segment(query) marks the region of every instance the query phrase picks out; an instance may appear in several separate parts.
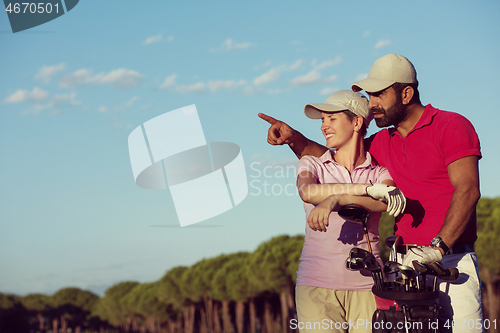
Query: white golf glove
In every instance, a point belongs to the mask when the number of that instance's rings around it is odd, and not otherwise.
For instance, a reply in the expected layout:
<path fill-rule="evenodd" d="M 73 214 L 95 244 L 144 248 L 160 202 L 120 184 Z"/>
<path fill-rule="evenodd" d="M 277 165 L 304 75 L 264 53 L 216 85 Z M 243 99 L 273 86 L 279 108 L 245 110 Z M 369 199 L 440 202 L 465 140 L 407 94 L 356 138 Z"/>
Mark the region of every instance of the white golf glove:
<path fill-rule="evenodd" d="M 386 210 L 390 215 L 397 216 L 401 214 L 404 210 L 406 206 L 406 199 L 403 193 L 399 188 L 391 186 L 386 185 L 382 183 L 376 183 L 367 187 L 366 190 L 367 195 L 377 200 L 385 202 L 388 205 Z"/>
<path fill-rule="evenodd" d="M 421 263 L 428 263 L 437 261 L 441 261 L 443 256 L 439 250 L 429 246 L 427 247 L 417 247 L 409 249 L 403 259 L 403 265 L 413 267 L 412 261 L 415 260 L 419 261 Z"/>

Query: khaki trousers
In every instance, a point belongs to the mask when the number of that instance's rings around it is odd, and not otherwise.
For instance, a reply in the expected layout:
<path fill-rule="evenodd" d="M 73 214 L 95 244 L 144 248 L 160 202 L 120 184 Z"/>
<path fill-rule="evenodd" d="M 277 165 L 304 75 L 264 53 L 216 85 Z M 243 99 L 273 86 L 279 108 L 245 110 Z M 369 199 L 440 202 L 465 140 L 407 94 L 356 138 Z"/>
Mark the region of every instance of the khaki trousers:
<path fill-rule="evenodd" d="M 319 333 L 354 332 L 359 333 L 364 332 L 368 333 L 372 332 L 371 322 L 373 314 L 376 309 L 375 298 L 371 291 L 358 291 L 336 290 L 316 287 L 304 286 L 296 286 L 296 302 L 298 319 L 295 323 L 291 321 L 291 329 L 298 328 L 301 333 Z"/>

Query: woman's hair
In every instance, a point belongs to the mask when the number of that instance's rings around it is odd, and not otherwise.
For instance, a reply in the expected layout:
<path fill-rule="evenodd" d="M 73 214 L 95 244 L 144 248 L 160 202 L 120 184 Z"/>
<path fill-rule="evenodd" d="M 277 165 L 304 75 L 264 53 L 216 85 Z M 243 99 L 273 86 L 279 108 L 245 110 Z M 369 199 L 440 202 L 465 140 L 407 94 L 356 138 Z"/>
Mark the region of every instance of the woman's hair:
<path fill-rule="evenodd" d="M 353 111 L 345 110 L 344 109 L 343 113 L 345 113 L 349 120 L 349 121 L 353 122 L 354 118 L 358 116 L 352 112 Z M 364 139 L 365 135 L 366 137 L 367 130 L 364 120 L 361 128 L 360 133 Z"/>

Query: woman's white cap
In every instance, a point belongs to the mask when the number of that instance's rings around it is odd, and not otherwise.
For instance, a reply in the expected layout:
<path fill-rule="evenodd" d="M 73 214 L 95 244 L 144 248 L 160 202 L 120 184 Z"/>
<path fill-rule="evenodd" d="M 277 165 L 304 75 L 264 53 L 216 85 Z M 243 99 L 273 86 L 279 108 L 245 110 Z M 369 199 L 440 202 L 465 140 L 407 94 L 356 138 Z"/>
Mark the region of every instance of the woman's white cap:
<path fill-rule="evenodd" d="M 348 90 L 342 90 L 334 93 L 329 96 L 324 103 L 307 104 L 304 109 L 304 112 L 307 117 L 313 119 L 322 119 L 322 112 L 338 112 L 348 110 L 352 112 L 356 115 L 362 116 L 364 118 L 364 122 L 367 128 L 373 116 L 369 109 L 367 98 L 361 93 Z"/>

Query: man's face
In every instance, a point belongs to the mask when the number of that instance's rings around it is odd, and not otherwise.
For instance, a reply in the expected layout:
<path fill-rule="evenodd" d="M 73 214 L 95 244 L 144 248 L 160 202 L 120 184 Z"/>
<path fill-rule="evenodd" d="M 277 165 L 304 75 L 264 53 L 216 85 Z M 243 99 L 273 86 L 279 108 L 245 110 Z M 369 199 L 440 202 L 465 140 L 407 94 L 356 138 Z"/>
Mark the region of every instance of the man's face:
<path fill-rule="evenodd" d="M 396 126 L 407 118 L 408 114 L 407 106 L 402 103 L 401 94 L 397 94 L 395 90 L 391 87 L 381 91 L 373 93 L 368 93 L 369 97 L 369 107 L 373 114 L 377 126 L 380 127 Z"/>

